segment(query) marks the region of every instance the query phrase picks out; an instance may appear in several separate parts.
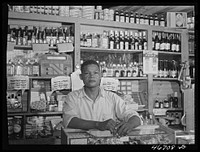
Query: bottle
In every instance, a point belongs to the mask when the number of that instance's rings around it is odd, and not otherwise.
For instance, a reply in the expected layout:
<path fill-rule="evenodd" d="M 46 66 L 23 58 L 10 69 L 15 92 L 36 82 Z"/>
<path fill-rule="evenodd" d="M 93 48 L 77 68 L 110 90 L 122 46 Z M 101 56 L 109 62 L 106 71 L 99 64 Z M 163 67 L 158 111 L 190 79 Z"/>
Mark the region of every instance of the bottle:
<path fill-rule="evenodd" d="M 58 29 L 58 43 L 63 43 L 64 41 L 64 37 L 63 28 L 61 27 L 59 28 Z"/>
<path fill-rule="evenodd" d="M 135 23 L 135 19 L 133 11 L 131 11 L 130 14 L 130 23 Z"/>
<path fill-rule="evenodd" d="M 139 77 L 143 77 L 144 76 L 143 73 L 143 66 L 142 62 L 138 64 L 138 75 Z"/>
<path fill-rule="evenodd" d="M 28 28 L 28 26 L 25 26 L 23 30 L 22 31 L 22 45 L 27 45 L 28 43 L 27 42 L 28 36 L 27 32 Z"/>
<path fill-rule="evenodd" d="M 97 33 L 93 33 L 92 40 L 92 46 L 93 48 L 97 48 L 98 46 L 98 40 Z"/>
<path fill-rule="evenodd" d="M 173 102 L 173 106 L 174 108 L 178 108 L 178 101 L 177 92 L 174 92 Z"/>
<path fill-rule="evenodd" d="M 120 45 L 120 50 L 124 50 L 124 31 L 120 31 L 120 39 L 119 37 Z"/>
<path fill-rule="evenodd" d="M 69 43 L 74 43 L 74 33 L 73 26 L 70 26 L 69 29 Z M 92 35 L 91 36 L 92 38 Z"/>
<path fill-rule="evenodd" d="M 120 64 L 117 64 L 115 71 L 115 75 L 116 77 L 120 77 Z"/>
<path fill-rule="evenodd" d="M 135 16 L 135 22 L 136 24 L 140 24 L 140 19 L 138 13 L 136 11 Z"/>
<path fill-rule="evenodd" d="M 139 43 L 138 32 L 135 32 L 134 41 L 134 48 L 135 50 L 139 50 Z"/>
<path fill-rule="evenodd" d="M 35 43 L 39 43 L 39 27 L 36 27 L 35 30 Z"/>
<path fill-rule="evenodd" d="M 166 43 L 165 47 L 166 45 L 165 50 L 166 51 L 168 51 L 169 53 L 170 49 L 170 44 L 169 35 L 170 34 L 166 33 L 166 39 L 165 37 Z"/>
<path fill-rule="evenodd" d="M 160 104 L 159 103 L 158 98 L 156 98 L 154 104 L 154 108 L 160 108 Z"/>
<path fill-rule="evenodd" d="M 176 112 L 175 115 L 175 124 L 178 125 L 180 124 L 180 120 L 178 112 Z"/>
<path fill-rule="evenodd" d="M 31 38 L 32 40 L 33 27 L 31 26 L 29 26 L 27 30 L 27 45 L 30 46 L 31 46 L 32 42 Z"/>
<path fill-rule="evenodd" d="M 172 68 L 171 72 L 172 78 L 176 78 L 177 76 L 177 64 L 175 60 L 172 60 Z"/>
<path fill-rule="evenodd" d="M 32 65 L 32 75 L 35 76 L 39 76 L 40 74 L 39 75 L 40 71 L 40 66 L 38 62 L 38 59 L 35 59 L 35 61 Z"/>
<path fill-rule="evenodd" d="M 143 31 L 142 34 L 142 39 L 143 45 L 142 49 L 145 50 L 147 50 L 147 40 L 146 31 Z"/>
<path fill-rule="evenodd" d="M 139 18 L 140 24 L 144 24 L 144 18 L 143 14 L 140 14 L 140 20 Z"/>
<path fill-rule="evenodd" d="M 131 72 L 132 68 L 132 64 L 131 62 L 128 66 L 127 71 L 126 77 L 127 75 L 127 77 L 131 77 L 132 75 L 132 70 Z"/>
<path fill-rule="evenodd" d="M 108 32 L 104 30 L 103 32 L 102 41 L 102 48 L 107 49 L 108 49 L 108 33 L 107 35 Z"/>
<path fill-rule="evenodd" d="M 164 106 L 163 104 L 164 108 L 169 108 L 169 102 L 165 97 L 164 102 Z"/>
<path fill-rule="evenodd" d="M 132 75 L 133 77 L 137 77 L 138 75 L 138 66 L 137 62 L 134 62 L 132 70 Z"/>
<path fill-rule="evenodd" d="M 11 40 L 11 32 L 10 25 L 8 25 L 7 36 L 7 41 L 10 42 Z"/>
<path fill-rule="evenodd" d="M 32 36 L 31 40 L 32 44 L 36 43 L 36 32 L 37 28 L 34 26 L 33 25 Z"/>
<path fill-rule="evenodd" d="M 154 22 L 154 18 L 152 14 L 148 15 L 150 16 L 149 19 L 149 25 L 155 25 Z"/>
<path fill-rule="evenodd" d="M 154 14 L 154 24 L 155 26 L 159 26 L 159 20 L 157 14 Z"/>
<path fill-rule="evenodd" d="M 27 60 L 24 65 L 23 70 L 23 75 L 28 75 L 28 73 L 29 65 L 28 60 Z"/>
<path fill-rule="evenodd" d="M 152 32 L 152 50 L 155 50 L 155 42 L 156 32 Z"/>
<path fill-rule="evenodd" d="M 13 139 L 14 127 L 14 123 L 13 125 L 14 121 L 13 117 L 9 117 L 7 118 L 8 120 L 8 139 Z"/>
<path fill-rule="evenodd" d="M 171 51 L 174 52 L 176 51 L 176 47 L 175 36 L 176 35 L 172 34 L 171 41 Z"/>
<path fill-rule="evenodd" d="M 125 22 L 128 23 L 130 22 L 129 14 L 128 11 L 125 11 Z"/>
<path fill-rule="evenodd" d="M 165 41 L 164 32 L 162 32 L 161 36 L 160 47 L 160 51 L 164 51 L 165 49 Z"/>
<path fill-rule="evenodd" d="M 159 34 L 160 36 L 159 32 L 156 32 L 155 39 L 155 50 L 158 51 L 160 50 L 160 43 Z"/>
<path fill-rule="evenodd" d="M 168 77 L 168 70 L 169 72 L 168 67 L 168 60 L 163 60 L 163 69 L 164 69 L 163 73 L 163 77 L 166 78 Z"/>
<path fill-rule="evenodd" d="M 165 21 L 164 16 L 165 15 L 161 14 L 160 19 L 160 26 L 165 27 Z"/>
<path fill-rule="evenodd" d="M 17 42 L 16 40 L 17 44 L 18 45 L 22 45 L 22 30 L 20 26 L 19 25 L 17 32 Z"/>
<path fill-rule="evenodd" d="M 120 22 L 125 22 L 125 18 L 124 11 L 122 9 L 120 12 Z"/>
<path fill-rule="evenodd" d="M 86 36 L 87 43 L 87 47 L 91 47 L 92 45 L 92 34 L 88 32 Z"/>
<path fill-rule="evenodd" d="M 15 75 L 23 75 L 23 64 L 21 59 L 20 58 L 15 66 Z"/>
<path fill-rule="evenodd" d="M 149 25 L 149 18 L 147 14 L 145 14 L 144 19 L 144 23 L 145 25 Z"/>
<path fill-rule="evenodd" d="M 125 34 L 124 41 L 124 45 L 125 45 L 124 49 L 127 50 L 129 49 L 129 35 L 128 31 L 125 31 L 124 34 Z"/>
<path fill-rule="evenodd" d="M 23 128 L 22 121 L 22 116 L 14 116 L 14 135 L 15 139 L 21 139 L 23 134 L 22 135 L 23 131 L 22 133 Z"/>
<path fill-rule="evenodd" d="M 117 8 L 114 13 L 114 21 L 120 22 L 118 21 L 120 21 L 119 10 Z"/>
<path fill-rule="evenodd" d="M 128 40 L 130 40 L 129 44 L 130 46 L 130 50 L 135 50 L 135 42 L 134 35 L 133 31 L 130 31 L 130 39 Z"/>
<path fill-rule="evenodd" d="M 120 44 L 119 35 L 119 31 L 116 30 L 115 32 L 115 36 L 114 41 L 115 39 L 114 48 L 115 49 L 120 49 Z"/>
<path fill-rule="evenodd" d="M 173 108 L 173 97 L 171 93 L 168 100 L 169 100 L 169 107 L 172 108 Z"/>
<path fill-rule="evenodd" d="M 109 49 L 114 49 L 114 32 L 115 31 L 111 30 L 109 32 Z"/>
<path fill-rule="evenodd" d="M 180 34 L 177 34 L 176 41 L 176 52 L 180 52 L 181 48 L 180 50 L 181 45 Z"/>
<path fill-rule="evenodd" d="M 51 39 L 51 28 L 50 27 L 46 27 L 45 29 L 46 37 L 46 42 L 50 47 Z"/>
<path fill-rule="evenodd" d="M 139 40 L 138 47 L 139 50 L 142 50 L 143 44 L 142 37 L 142 33 L 143 32 L 139 31 L 139 35 L 138 40 Z"/>
<path fill-rule="evenodd" d="M 163 60 L 159 60 L 158 63 L 158 77 L 161 77 L 159 78 L 163 77 Z"/>
<path fill-rule="evenodd" d="M 161 110 L 163 107 L 163 101 L 161 99 L 159 103 Z"/>
<path fill-rule="evenodd" d="M 14 65 L 10 59 L 7 64 L 7 75 L 9 76 L 13 76 L 14 74 Z"/>

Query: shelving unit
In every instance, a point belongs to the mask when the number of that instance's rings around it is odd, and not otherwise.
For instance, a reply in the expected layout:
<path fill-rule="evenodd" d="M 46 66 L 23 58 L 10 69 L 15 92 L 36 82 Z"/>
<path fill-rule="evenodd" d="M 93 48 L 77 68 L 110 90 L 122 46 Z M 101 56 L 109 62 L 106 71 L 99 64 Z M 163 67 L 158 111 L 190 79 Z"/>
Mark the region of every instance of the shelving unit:
<path fill-rule="evenodd" d="M 92 20 L 80 18 L 66 17 L 49 15 L 45 15 L 33 14 L 13 12 L 9 12 L 8 17 L 8 24 L 23 25 L 33 25 L 31 26 L 38 25 L 49 26 L 53 25 L 55 26 L 59 26 L 63 23 L 67 23 L 74 24 L 75 33 L 74 38 L 75 36 L 74 49 L 74 67 L 80 65 L 81 53 L 87 52 L 91 52 L 118 53 L 129 53 L 133 54 L 138 53 L 143 53 L 143 50 L 115 50 L 96 48 L 89 48 L 80 46 L 80 34 L 82 30 L 82 27 L 87 27 L 106 29 L 114 29 L 143 30 L 147 31 L 148 50 L 151 50 L 152 46 L 152 32 L 155 31 L 170 32 L 177 33 L 181 34 L 181 49 L 182 47 L 181 53 L 177 52 L 168 52 L 158 51 L 159 54 L 163 54 L 179 56 L 181 57 L 181 61 L 188 61 L 189 55 L 187 49 L 188 44 L 186 35 L 187 35 L 188 30 L 184 29 L 174 29 L 166 27 L 158 27 L 147 25 L 143 25 L 128 23 L 115 22 L 111 21 L 96 20 Z M 146 88 L 148 95 L 148 108 L 144 109 L 139 109 L 138 111 L 148 110 L 151 114 L 153 111 L 154 100 L 153 89 L 153 85 L 155 81 L 160 81 L 164 82 L 167 81 L 171 82 L 178 83 L 177 78 L 156 78 L 152 76 L 154 75 L 149 73 L 147 77 L 114 77 L 121 81 L 122 80 L 129 80 L 136 81 L 147 80 L 147 88 Z M 8 116 L 20 115 L 24 116 L 41 115 L 62 115 L 62 112 L 41 112 L 33 113 L 28 110 L 27 112 L 13 113 L 8 113 Z M 14 49 L 21 49 L 28 50 L 33 48 L 30 46 L 15 46 Z M 38 77 L 30 76 L 29 79 L 49 79 L 53 77 L 46 76 L 42 77 Z M 172 111 L 175 110 L 183 110 L 182 106 L 181 108 L 177 109 L 167 109 Z M 56 50 L 56 47 L 51 47 L 48 49 Z"/>

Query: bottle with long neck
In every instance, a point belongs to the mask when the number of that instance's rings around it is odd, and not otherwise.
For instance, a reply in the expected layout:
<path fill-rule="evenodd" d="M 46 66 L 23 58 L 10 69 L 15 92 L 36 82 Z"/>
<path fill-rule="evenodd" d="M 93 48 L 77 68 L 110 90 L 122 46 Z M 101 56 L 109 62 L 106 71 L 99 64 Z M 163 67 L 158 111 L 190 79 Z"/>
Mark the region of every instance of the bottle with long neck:
<path fill-rule="evenodd" d="M 23 64 L 21 59 L 20 58 L 15 66 L 15 75 L 23 75 Z"/>
<path fill-rule="evenodd" d="M 125 31 L 124 44 L 125 48 L 124 46 L 125 50 L 127 50 L 129 49 L 129 35 L 128 31 Z"/>
<path fill-rule="evenodd" d="M 120 40 L 119 38 L 120 42 L 120 50 L 123 50 L 124 48 L 124 31 L 120 31 Z"/>
<path fill-rule="evenodd" d="M 120 44 L 119 35 L 119 31 L 116 30 L 115 33 L 115 41 L 114 45 L 115 47 L 113 48 L 117 49 L 120 49 Z"/>
<path fill-rule="evenodd" d="M 114 49 L 114 34 L 113 30 L 110 30 L 109 33 L 109 49 Z"/>
<path fill-rule="evenodd" d="M 135 32 L 134 41 L 135 47 L 134 45 L 135 50 L 139 50 L 139 43 L 138 32 Z"/>
<path fill-rule="evenodd" d="M 14 65 L 10 59 L 7 64 L 7 75 L 12 76 L 14 75 Z"/>
<path fill-rule="evenodd" d="M 158 51 L 160 50 L 160 43 L 159 34 L 160 33 L 156 32 L 155 41 L 155 50 Z"/>
<path fill-rule="evenodd" d="M 170 34 L 166 33 L 166 39 L 165 37 L 166 42 L 165 47 L 165 51 L 170 51 L 170 44 L 169 35 Z"/>
<path fill-rule="evenodd" d="M 165 49 L 165 41 L 164 32 L 162 32 L 161 36 L 160 47 L 160 51 L 164 51 Z"/>
<path fill-rule="evenodd" d="M 143 41 L 142 39 L 143 45 L 142 49 L 145 50 L 147 50 L 147 42 L 146 31 L 143 31 L 142 33 L 142 37 Z"/>

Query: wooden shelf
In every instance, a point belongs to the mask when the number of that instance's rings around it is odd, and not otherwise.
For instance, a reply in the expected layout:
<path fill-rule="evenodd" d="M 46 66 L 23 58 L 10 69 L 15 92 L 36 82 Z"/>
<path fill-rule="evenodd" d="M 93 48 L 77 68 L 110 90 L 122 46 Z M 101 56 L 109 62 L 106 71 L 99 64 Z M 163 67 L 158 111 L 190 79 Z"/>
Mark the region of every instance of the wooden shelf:
<path fill-rule="evenodd" d="M 45 112 L 18 112 L 8 113 L 8 116 L 13 116 L 18 115 L 22 116 L 20 115 L 24 116 L 23 115 L 29 116 L 36 115 L 61 115 L 62 113 L 62 111 L 51 112 L 47 111 Z"/>
<path fill-rule="evenodd" d="M 105 77 L 108 78 L 112 78 L 120 80 L 146 80 L 148 78 L 146 77 Z"/>
<path fill-rule="evenodd" d="M 156 77 L 158 78 L 154 77 L 153 76 L 153 80 L 157 80 L 166 81 L 178 81 L 178 78 L 160 78 Z"/>
<path fill-rule="evenodd" d="M 126 50 L 114 49 L 110 49 L 96 48 L 82 47 L 80 48 L 81 52 L 92 52 L 90 53 L 94 52 L 98 52 L 113 53 L 141 53 L 144 51 L 142 50 Z"/>
<path fill-rule="evenodd" d="M 181 55 L 181 52 L 173 52 L 161 51 L 157 51 L 158 53 L 163 54 L 178 55 Z"/>

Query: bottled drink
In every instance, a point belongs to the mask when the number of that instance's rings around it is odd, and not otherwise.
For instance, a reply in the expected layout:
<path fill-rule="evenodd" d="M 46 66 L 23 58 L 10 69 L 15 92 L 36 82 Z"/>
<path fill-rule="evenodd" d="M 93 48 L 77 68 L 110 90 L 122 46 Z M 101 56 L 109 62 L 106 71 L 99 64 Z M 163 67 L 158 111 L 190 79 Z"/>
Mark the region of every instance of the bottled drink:
<path fill-rule="evenodd" d="M 164 32 L 162 32 L 161 36 L 160 47 L 160 51 L 164 51 L 165 49 L 165 41 Z"/>
<path fill-rule="evenodd" d="M 32 72 L 33 76 L 39 76 L 40 74 L 39 75 L 40 71 L 40 66 L 37 59 L 35 59 L 35 61 L 32 66 L 32 70 L 34 70 Z"/>
<path fill-rule="evenodd" d="M 163 60 L 163 66 L 164 70 L 163 73 L 163 77 L 166 78 L 168 77 L 168 60 Z"/>
<path fill-rule="evenodd" d="M 120 42 L 119 38 L 120 40 L 119 35 L 119 31 L 116 30 L 115 33 L 115 39 L 114 48 L 116 49 L 120 49 Z"/>
<path fill-rule="evenodd" d="M 132 75 L 133 77 L 137 77 L 138 75 L 138 66 L 136 62 L 134 62 L 133 66 Z"/>
<path fill-rule="evenodd" d="M 138 47 L 139 50 L 142 50 L 143 43 L 142 38 L 142 33 L 143 32 L 139 31 L 139 35 L 138 40 L 139 40 Z"/>
<path fill-rule="evenodd" d="M 161 109 L 162 107 L 163 109 L 163 101 L 161 99 L 159 103 Z"/>
<path fill-rule="evenodd" d="M 135 50 L 139 50 L 139 43 L 138 32 L 135 32 L 134 41 L 134 45 L 135 43 L 134 48 Z"/>
<path fill-rule="evenodd" d="M 158 98 L 156 98 L 154 104 L 155 109 L 156 108 L 160 108 L 160 104 L 159 103 Z"/>
<path fill-rule="evenodd" d="M 140 14 L 140 24 L 144 24 L 144 18 L 143 14 Z"/>
<path fill-rule="evenodd" d="M 41 37 L 43 37 L 42 33 L 43 35 L 43 31 L 42 27 L 39 27 L 38 34 L 38 43 L 42 43 L 41 44 L 43 43 L 43 38 Z"/>
<path fill-rule="evenodd" d="M 13 139 L 14 125 L 14 121 L 13 117 L 9 117 L 7 118 L 8 120 L 8 139 Z"/>
<path fill-rule="evenodd" d="M 173 97 L 174 96 L 170 95 L 169 100 L 169 107 L 173 108 Z"/>
<path fill-rule="evenodd" d="M 144 31 L 142 33 L 142 39 L 143 45 L 142 49 L 145 50 L 147 50 L 147 34 L 146 33 L 148 32 Z"/>
<path fill-rule="evenodd" d="M 7 64 L 7 75 L 12 76 L 14 75 L 14 65 L 10 59 Z"/>
<path fill-rule="evenodd" d="M 130 31 L 130 36 L 129 41 L 130 39 L 129 46 L 130 44 L 129 49 L 134 50 L 135 48 L 134 47 L 135 43 L 134 39 L 134 35 L 133 31 Z"/>
<path fill-rule="evenodd" d="M 124 38 L 124 42 L 125 48 L 124 46 L 125 50 L 127 50 L 129 49 L 129 37 L 128 33 L 129 35 L 128 31 L 126 31 L 124 32 L 125 36 Z"/>
<path fill-rule="evenodd" d="M 154 25 L 154 18 L 152 14 L 150 15 L 148 16 L 150 16 L 149 19 L 149 25 Z"/>
<path fill-rule="evenodd" d="M 159 20 L 157 14 L 155 14 L 154 17 L 154 24 L 155 26 L 159 26 Z"/>
<path fill-rule="evenodd" d="M 124 32 L 122 31 L 120 31 L 120 39 L 119 37 L 120 45 L 120 49 L 123 50 L 124 48 Z"/>
<path fill-rule="evenodd" d="M 120 64 L 117 64 L 117 66 L 115 70 L 115 76 L 118 77 L 120 76 Z"/>
<path fill-rule="evenodd" d="M 156 32 L 155 39 L 155 50 L 159 51 L 160 49 L 160 43 L 159 34 L 160 36 L 159 32 Z"/>
<path fill-rule="evenodd" d="M 73 26 L 70 26 L 69 29 L 69 43 L 74 43 L 74 33 Z M 91 36 L 92 38 L 92 35 Z"/>
<path fill-rule="evenodd" d="M 58 43 L 63 43 L 64 41 L 64 36 L 63 29 L 64 28 L 60 27 L 58 29 Z"/>
<path fill-rule="evenodd" d="M 17 45 L 22 45 L 22 31 L 21 27 L 18 27 L 17 34 Z"/>
<path fill-rule="evenodd" d="M 163 15 L 161 15 L 160 20 L 160 26 L 165 27 L 165 20 Z"/>
<path fill-rule="evenodd" d="M 20 58 L 15 66 L 15 75 L 23 75 L 23 64 L 21 59 Z"/>
<path fill-rule="evenodd" d="M 149 25 L 149 18 L 147 14 L 145 14 L 144 19 L 144 23 L 145 25 Z"/>
<path fill-rule="evenodd" d="M 155 44 L 156 32 L 152 32 L 152 50 L 155 50 Z"/>
<path fill-rule="evenodd" d="M 176 52 L 180 52 L 181 43 L 180 36 L 178 33 L 176 36 Z"/>
<path fill-rule="evenodd" d="M 102 41 L 102 48 L 107 49 L 108 49 L 108 33 L 107 35 L 108 32 L 104 30 L 103 32 Z"/>
<path fill-rule="evenodd" d="M 92 37 L 91 33 L 88 32 L 86 36 L 87 43 L 87 47 L 91 47 L 92 45 Z"/>
<path fill-rule="evenodd" d="M 175 124 L 178 125 L 180 124 L 180 120 L 178 112 L 176 112 L 175 115 Z"/>
<path fill-rule="evenodd" d="M 176 47 L 175 36 L 176 35 L 172 34 L 171 45 L 171 51 L 174 52 L 176 51 Z"/>
<path fill-rule="evenodd" d="M 125 22 L 125 18 L 124 11 L 122 9 L 120 12 L 120 22 Z"/>
<path fill-rule="evenodd" d="M 143 67 L 142 63 L 139 63 L 138 66 L 138 75 L 139 77 L 143 77 Z"/>
<path fill-rule="evenodd" d="M 129 15 L 128 11 L 127 10 L 125 13 L 125 22 L 128 23 L 130 22 L 129 18 L 130 20 Z"/>
<path fill-rule="evenodd" d="M 172 68 L 171 75 L 172 73 L 172 78 L 176 78 L 177 76 L 177 64 L 175 60 L 172 60 Z"/>
<path fill-rule="evenodd" d="M 109 35 L 109 49 L 114 49 L 114 31 L 112 30 L 110 30 Z"/>
<path fill-rule="evenodd" d="M 33 25 L 32 36 L 31 40 L 32 44 L 36 43 L 36 32 L 37 28 L 34 26 Z"/>
<path fill-rule="evenodd" d="M 164 108 L 169 108 L 169 102 L 165 97 L 164 102 L 164 106 L 163 104 Z"/>
<path fill-rule="evenodd" d="M 173 102 L 173 106 L 174 108 L 178 108 L 178 99 L 177 92 L 174 92 Z"/>
<path fill-rule="evenodd" d="M 7 37 L 7 41 L 10 42 L 11 40 L 11 32 L 10 25 L 8 25 Z"/>
<path fill-rule="evenodd" d="M 138 13 L 136 11 L 135 16 L 135 22 L 136 24 L 140 24 L 140 18 Z"/>
<path fill-rule="evenodd" d="M 23 30 L 22 31 L 22 45 L 27 45 L 28 43 L 27 44 L 28 35 L 27 34 L 28 26 L 25 26 Z"/>
<path fill-rule="evenodd" d="M 118 22 L 120 21 L 119 11 L 120 10 L 116 9 L 114 15 L 114 20 Z"/>
<path fill-rule="evenodd" d="M 165 47 L 166 45 L 165 49 L 166 51 L 170 51 L 170 44 L 169 35 L 170 34 L 166 33 L 166 43 Z"/>
<path fill-rule="evenodd" d="M 97 33 L 93 33 L 92 40 L 92 46 L 93 48 L 97 48 L 98 46 L 98 40 Z M 110 42 L 111 44 L 111 39 Z"/>
<path fill-rule="evenodd" d="M 130 23 L 135 23 L 135 19 L 133 11 L 131 11 L 130 16 Z"/>
<path fill-rule="evenodd" d="M 158 77 L 163 77 L 163 60 L 159 60 L 158 65 Z"/>

